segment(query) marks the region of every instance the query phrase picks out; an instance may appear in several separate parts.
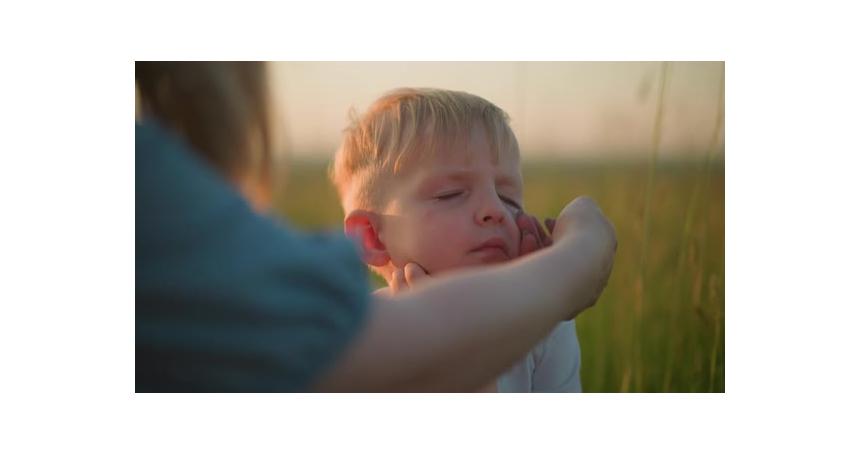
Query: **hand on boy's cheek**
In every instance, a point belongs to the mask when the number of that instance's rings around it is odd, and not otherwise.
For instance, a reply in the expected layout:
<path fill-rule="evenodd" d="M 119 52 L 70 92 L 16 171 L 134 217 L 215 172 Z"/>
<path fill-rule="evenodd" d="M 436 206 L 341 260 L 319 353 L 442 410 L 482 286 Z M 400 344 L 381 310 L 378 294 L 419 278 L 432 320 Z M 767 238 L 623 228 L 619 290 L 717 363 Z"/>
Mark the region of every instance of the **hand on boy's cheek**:
<path fill-rule="evenodd" d="M 429 274 L 419 265 L 413 262 L 411 262 L 406 264 L 403 268 L 396 268 L 393 273 L 390 285 L 390 291 L 394 294 L 404 291 L 410 288 L 420 281 L 429 276 Z"/>
<path fill-rule="evenodd" d="M 535 217 L 521 211 L 516 216 L 516 223 L 520 231 L 520 256 L 523 256 L 548 246 L 552 244 L 552 240 L 540 224 Z"/>

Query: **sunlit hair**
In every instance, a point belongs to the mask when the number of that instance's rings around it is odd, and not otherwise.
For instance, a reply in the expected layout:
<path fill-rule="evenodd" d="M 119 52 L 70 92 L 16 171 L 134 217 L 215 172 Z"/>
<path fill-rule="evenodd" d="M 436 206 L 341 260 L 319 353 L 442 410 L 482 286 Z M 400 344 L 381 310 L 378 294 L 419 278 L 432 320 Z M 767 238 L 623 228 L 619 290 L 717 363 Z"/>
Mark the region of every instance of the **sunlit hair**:
<path fill-rule="evenodd" d="M 182 135 L 192 145 L 192 149 L 228 179 L 251 172 L 266 185 L 270 185 L 271 155 L 270 106 L 265 62 L 135 62 L 136 93 L 141 104 L 136 115 L 149 116 Z"/>
<path fill-rule="evenodd" d="M 486 133 L 493 159 L 497 160 L 500 153 L 520 157 L 518 144 L 509 124 L 509 117 L 503 110 L 481 97 L 464 92 L 427 88 L 399 88 L 384 95 L 371 105 L 362 116 L 350 111 L 350 123 L 344 131 L 342 143 L 335 156 L 329 171 L 330 178 L 336 186 L 345 210 L 357 208 L 379 209 L 383 202 L 382 177 L 398 175 L 416 162 L 439 151 L 458 149 L 470 153 L 466 146 L 474 126 L 481 126 Z"/>

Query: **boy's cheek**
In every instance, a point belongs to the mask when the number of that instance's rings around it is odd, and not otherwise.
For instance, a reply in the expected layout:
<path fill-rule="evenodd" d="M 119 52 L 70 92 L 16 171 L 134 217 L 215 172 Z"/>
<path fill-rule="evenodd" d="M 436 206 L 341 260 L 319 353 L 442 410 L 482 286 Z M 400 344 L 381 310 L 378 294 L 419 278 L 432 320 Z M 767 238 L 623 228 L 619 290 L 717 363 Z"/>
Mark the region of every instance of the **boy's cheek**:
<path fill-rule="evenodd" d="M 515 258 L 520 256 L 520 242 L 519 238 L 515 238 L 513 256 Z"/>
<path fill-rule="evenodd" d="M 520 249 L 522 236 L 522 232 L 516 224 L 515 218 L 512 222 L 512 227 L 508 229 L 510 237 L 514 240 L 512 241 L 513 247 L 513 257 L 519 257 L 520 253 Z"/>

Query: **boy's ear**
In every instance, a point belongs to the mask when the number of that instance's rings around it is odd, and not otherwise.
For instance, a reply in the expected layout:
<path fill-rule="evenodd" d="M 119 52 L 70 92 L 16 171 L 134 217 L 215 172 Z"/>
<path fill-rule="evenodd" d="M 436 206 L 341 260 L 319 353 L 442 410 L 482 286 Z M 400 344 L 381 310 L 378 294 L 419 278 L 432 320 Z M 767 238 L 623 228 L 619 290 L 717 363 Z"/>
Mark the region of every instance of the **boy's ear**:
<path fill-rule="evenodd" d="M 374 266 L 385 266 L 391 260 L 385 245 L 380 241 L 378 228 L 380 224 L 380 217 L 375 213 L 364 210 L 353 210 L 347 216 L 344 223 L 345 233 L 352 238 L 357 240 L 361 248 L 363 259 L 367 264 Z"/>

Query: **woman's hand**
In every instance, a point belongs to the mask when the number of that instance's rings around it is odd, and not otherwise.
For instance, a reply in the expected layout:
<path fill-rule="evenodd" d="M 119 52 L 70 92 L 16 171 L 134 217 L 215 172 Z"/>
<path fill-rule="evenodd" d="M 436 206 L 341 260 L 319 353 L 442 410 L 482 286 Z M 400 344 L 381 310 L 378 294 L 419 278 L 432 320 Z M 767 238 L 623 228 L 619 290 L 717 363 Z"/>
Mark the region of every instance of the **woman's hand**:
<path fill-rule="evenodd" d="M 617 247 L 617 241 L 614 226 L 604 215 L 594 200 L 586 196 L 582 196 L 577 198 L 564 207 L 556 221 L 552 223 L 551 231 L 553 240 L 557 241 L 565 236 L 575 234 L 587 235 L 603 247 L 607 259 L 611 259 Z"/>
<path fill-rule="evenodd" d="M 415 285 L 418 282 L 429 276 L 429 275 L 421 266 L 416 263 L 411 262 L 406 264 L 403 268 L 395 268 L 389 283 L 389 287 L 391 294 L 396 294 L 404 291 Z"/>
<path fill-rule="evenodd" d="M 520 231 L 520 241 L 519 256 L 523 256 L 551 245 L 553 241 L 535 217 L 523 211 L 519 211 L 516 216 L 516 223 Z M 550 234 L 555 221 L 548 218 L 545 222 Z"/>
<path fill-rule="evenodd" d="M 606 285 L 610 276 L 617 247 L 616 233 L 613 225 L 604 215 L 596 203 L 590 197 L 585 196 L 577 198 L 566 206 L 551 227 L 553 239 L 558 243 L 567 237 L 583 239 L 583 244 L 590 246 L 580 251 L 596 266 L 590 269 L 595 273 L 590 281 L 595 284 L 590 291 L 586 308 L 595 304 Z"/>

